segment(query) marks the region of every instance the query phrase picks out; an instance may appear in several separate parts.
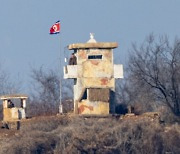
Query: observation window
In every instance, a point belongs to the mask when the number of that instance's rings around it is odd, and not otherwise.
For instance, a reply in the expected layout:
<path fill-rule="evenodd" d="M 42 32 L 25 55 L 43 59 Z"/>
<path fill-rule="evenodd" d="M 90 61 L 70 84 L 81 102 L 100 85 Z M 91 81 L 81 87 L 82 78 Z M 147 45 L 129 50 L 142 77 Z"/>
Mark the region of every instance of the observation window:
<path fill-rule="evenodd" d="M 102 59 L 102 55 L 88 55 L 88 59 Z"/>

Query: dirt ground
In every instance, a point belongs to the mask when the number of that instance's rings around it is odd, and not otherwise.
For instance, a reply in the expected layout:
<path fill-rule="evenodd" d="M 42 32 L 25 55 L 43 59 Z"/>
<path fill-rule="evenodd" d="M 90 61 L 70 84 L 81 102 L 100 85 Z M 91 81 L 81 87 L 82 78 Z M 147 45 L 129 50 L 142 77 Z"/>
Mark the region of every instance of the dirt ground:
<path fill-rule="evenodd" d="M 59 115 L 49 116 L 42 116 L 30 118 L 26 120 L 21 121 L 20 130 L 10 130 L 3 128 L 0 129 L 0 154 L 3 153 L 9 154 L 13 153 L 24 154 L 31 154 L 36 153 L 41 154 L 48 153 L 46 154 L 73 153 L 117 153 L 163 153 L 167 152 L 180 153 L 180 126 L 178 123 L 170 125 L 161 122 L 158 113 L 146 113 L 146 114 L 139 116 L 132 114 L 123 115 L 93 116 L 87 115 L 81 116 L 70 114 Z"/>

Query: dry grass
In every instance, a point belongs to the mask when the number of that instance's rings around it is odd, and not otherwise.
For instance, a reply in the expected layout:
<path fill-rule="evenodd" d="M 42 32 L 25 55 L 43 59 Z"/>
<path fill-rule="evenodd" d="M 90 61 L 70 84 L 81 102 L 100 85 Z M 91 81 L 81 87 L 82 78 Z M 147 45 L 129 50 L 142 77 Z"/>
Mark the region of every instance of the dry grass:
<path fill-rule="evenodd" d="M 22 123 L 20 131 L 14 135 L 7 137 L 0 137 L 0 153 L 4 153 L 9 154 L 13 153 L 22 154 L 29 154 L 33 153 L 42 154 L 46 153 L 49 154 L 56 154 L 63 153 L 61 154 L 74 153 L 95 153 L 99 154 L 104 153 L 106 154 L 111 153 L 133 153 L 141 154 L 148 153 L 146 154 L 171 152 L 175 154 L 180 152 L 180 125 L 176 124 L 168 126 L 159 124 L 157 120 L 152 120 L 151 118 L 143 117 L 125 117 L 124 119 L 108 117 L 109 118 L 100 118 L 94 117 L 88 118 L 75 116 L 63 115 L 61 116 L 50 116 L 34 118 L 26 121 Z"/>

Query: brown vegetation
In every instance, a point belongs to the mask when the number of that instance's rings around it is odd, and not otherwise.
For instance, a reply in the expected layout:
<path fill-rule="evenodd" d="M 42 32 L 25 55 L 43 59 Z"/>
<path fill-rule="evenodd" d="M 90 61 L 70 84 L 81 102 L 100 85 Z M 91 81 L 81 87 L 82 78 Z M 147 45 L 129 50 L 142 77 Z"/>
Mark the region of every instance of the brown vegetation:
<path fill-rule="evenodd" d="M 176 154 L 180 153 L 180 128 L 179 124 L 174 124 L 170 126 L 164 124 L 160 124 L 158 120 L 151 117 L 146 116 L 116 117 L 88 117 L 80 116 L 61 115 L 57 116 L 48 116 L 33 118 L 25 121 L 21 123 L 21 130 L 16 132 L 6 131 L 5 134 L 13 133 L 10 135 L 3 135 L 0 132 L 0 153 L 4 153 L 9 154 L 13 153 L 24 154 L 39 153 L 37 154 L 46 153 L 52 153 L 56 154 L 63 153 L 100 153 L 135 153 L 139 154 L 144 153 L 150 154 L 155 153 L 163 153 L 170 152 Z"/>
<path fill-rule="evenodd" d="M 138 45 L 135 42 L 132 46 L 129 51 L 130 53 L 128 59 L 130 60 L 127 62 L 125 79 L 121 82 L 117 89 L 116 97 L 119 98 L 119 102 L 126 104 L 130 104 L 136 106 L 136 111 L 139 115 L 144 112 L 156 111 L 160 106 L 165 106 L 169 108 L 174 115 L 180 116 L 180 39 L 176 38 L 173 43 L 169 40 L 167 36 L 160 36 L 158 39 L 155 35 L 151 34 L 146 38 L 142 44 Z"/>

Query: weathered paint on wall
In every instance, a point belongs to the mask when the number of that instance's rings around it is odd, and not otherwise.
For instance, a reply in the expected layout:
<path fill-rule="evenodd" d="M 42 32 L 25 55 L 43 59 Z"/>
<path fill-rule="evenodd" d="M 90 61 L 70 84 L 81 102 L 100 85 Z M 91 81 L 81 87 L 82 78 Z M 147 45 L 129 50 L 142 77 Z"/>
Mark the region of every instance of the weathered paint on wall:
<path fill-rule="evenodd" d="M 78 103 L 78 114 L 109 114 L 109 103 L 107 102 L 98 102 L 100 101 L 96 102 L 91 102 L 87 100 L 85 101 L 84 99 L 83 101 Z"/>
<path fill-rule="evenodd" d="M 83 85 L 86 87 L 99 88 L 113 88 L 114 86 L 114 78 L 85 78 L 81 81 L 83 81 Z"/>
<path fill-rule="evenodd" d="M 15 121 L 25 118 L 25 109 L 19 108 L 13 107 L 15 108 L 5 108 L 3 111 L 3 121 Z"/>
<path fill-rule="evenodd" d="M 99 101 L 90 101 L 89 98 L 89 91 L 88 89 L 96 88 L 101 89 L 107 88 L 112 91 L 115 89 L 114 67 L 113 58 L 113 49 L 117 47 L 119 45 L 115 42 L 96 42 L 93 38 L 93 43 L 90 42 L 92 41 L 88 41 L 88 43 L 81 43 L 73 44 L 69 45 L 69 49 L 74 51 L 75 54 L 77 58 L 77 63 L 76 68 L 77 72 L 70 73 L 70 68 L 68 71 L 68 67 L 66 67 L 67 71 L 63 71 L 65 72 L 65 78 L 69 78 L 73 78 L 73 73 L 76 74 L 74 77 L 75 82 L 74 87 L 74 113 L 83 114 L 109 114 L 110 108 L 110 98 L 107 102 Z M 116 71 L 116 76 L 118 76 L 118 74 Z M 99 58 L 92 58 L 94 57 L 98 56 L 97 57 Z M 123 70 L 118 70 L 121 71 Z M 69 77 L 68 76 L 69 73 Z"/>
<path fill-rule="evenodd" d="M 18 111 L 17 110 L 13 110 L 9 108 L 5 108 L 3 111 L 3 121 L 8 121 L 17 120 L 18 118 Z"/>
<path fill-rule="evenodd" d="M 109 61 L 109 63 L 112 63 L 113 57 L 112 49 L 78 49 L 78 52 L 76 53 L 77 59 L 77 64 L 81 64 L 85 61 L 87 61 L 88 55 L 96 55 L 101 54 L 103 57 L 103 62 L 107 61 L 105 62 Z M 98 61 L 97 59 L 96 61 Z"/>
<path fill-rule="evenodd" d="M 82 64 L 83 66 L 82 65 L 83 77 L 86 78 L 97 78 L 101 77 L 99 78 L 103 77 L 102 78 L 106 77 L 109 78 L 113 76 L 113 68 L 112 70 L 113 66 L 111 62 L 110 64 L 109 61 L 105 61 L 101 62 L 100 60 L 89 60 L 87 61 Z"/>

